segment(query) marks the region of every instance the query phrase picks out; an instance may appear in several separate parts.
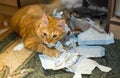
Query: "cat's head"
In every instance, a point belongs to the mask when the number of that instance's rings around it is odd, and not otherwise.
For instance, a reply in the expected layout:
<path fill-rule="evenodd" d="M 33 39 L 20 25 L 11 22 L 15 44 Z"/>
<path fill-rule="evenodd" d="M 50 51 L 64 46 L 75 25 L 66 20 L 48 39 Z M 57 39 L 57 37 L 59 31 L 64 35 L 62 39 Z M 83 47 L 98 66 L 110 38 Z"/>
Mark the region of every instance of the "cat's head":
<path fill-rule="evenodd" d="M 65 29 L 64 25 L 65 27 L 65 20 L 61 19 L 59 19 L 49 16 L 47 16 L 44 14 L 39 22 L 39 26 L 37 28 L 36 32 L 39 38 L 41 38 L 44 43 L 48 45 L 48 44 L 53 45 L 62 38 L 63 38 L 63 37 L 65 34 L 66 33 Z"/>

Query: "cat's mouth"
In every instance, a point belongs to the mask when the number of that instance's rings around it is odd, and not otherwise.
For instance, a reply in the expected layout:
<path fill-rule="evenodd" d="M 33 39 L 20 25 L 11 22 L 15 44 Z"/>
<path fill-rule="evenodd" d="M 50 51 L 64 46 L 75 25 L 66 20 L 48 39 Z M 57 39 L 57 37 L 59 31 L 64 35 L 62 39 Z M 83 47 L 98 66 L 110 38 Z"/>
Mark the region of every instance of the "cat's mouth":
<path fill-rule="evenodd" d="M 49 43 L 45 43 L 46 46 L 50 48 L 54 48 L 55 44 Z"/>

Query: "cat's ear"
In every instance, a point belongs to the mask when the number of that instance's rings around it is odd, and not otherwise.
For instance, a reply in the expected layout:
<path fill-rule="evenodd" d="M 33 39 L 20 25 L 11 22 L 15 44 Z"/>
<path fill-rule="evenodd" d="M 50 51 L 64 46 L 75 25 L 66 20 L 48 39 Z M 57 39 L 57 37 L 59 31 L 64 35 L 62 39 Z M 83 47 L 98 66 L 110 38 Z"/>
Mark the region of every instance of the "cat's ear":
<path fill-rule="evenodd" d="M 47 26 L 48 22 L 48 20 L 47 15 L 43 14 L 42 19 L 42 26 Z"/>
<path fill-rule="evenodd" d="M 62 19 L 60 20 L 59 21 L 58 26 L 60 29 L 64 29 L 64 27 L 66 23 L 67 22 L 63 19 Z"/>

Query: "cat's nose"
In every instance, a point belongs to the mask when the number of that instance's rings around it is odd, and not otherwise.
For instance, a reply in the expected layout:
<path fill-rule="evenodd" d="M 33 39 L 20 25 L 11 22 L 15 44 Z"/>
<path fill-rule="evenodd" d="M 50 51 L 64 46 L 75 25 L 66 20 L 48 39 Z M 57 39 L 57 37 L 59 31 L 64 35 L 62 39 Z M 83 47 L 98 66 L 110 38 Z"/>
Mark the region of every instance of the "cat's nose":
<path fill-rule="evenodd" d="M 50 44 L 52 40 L 47 40 L 47 44 L 48 42 Z"/>

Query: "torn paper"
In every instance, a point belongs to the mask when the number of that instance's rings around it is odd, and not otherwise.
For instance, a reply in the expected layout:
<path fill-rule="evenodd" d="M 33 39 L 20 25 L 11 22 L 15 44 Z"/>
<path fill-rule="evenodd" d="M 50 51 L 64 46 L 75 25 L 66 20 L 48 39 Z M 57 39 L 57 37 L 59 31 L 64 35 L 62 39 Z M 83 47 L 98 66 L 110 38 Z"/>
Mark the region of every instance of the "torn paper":
<path fill-rule="evenodd" d="M 78 37 L 78 44 L 81 45 L 101 45 L 114 43 L 114 35 L 111 33 L 101 33 L 92 28 L 89 28 L 88 30 L 84 32 L 79 34 Z"/>
<path fill-rule="evenodd" d="M 80 55 L 84 56 L 85 57 L 89 57 L 87 58 L 92 57 L 101 57 L 105 56 L 105 48 L 101 46 L 78 46 L 77 48 Z M 70 52 L 74 52 L 74 49 L 71 49 Z"/>
<path fill-rule="evenodd" d="M 44 69 L 51 69 L 56 70 L 68 67 L 74 64 L 78 58 L 78 53 L 62 52 L 64 53 L 60 53 L 62 54 L 57 58 L 50 57 L 46 55 L 39 54 L 39 57 L 41 61 L 42 65 Z"/>
<path fill-rule="evenodd" d="M 24 46 L 23 42 L 20 42 L 20 43 L 16 45 L 13 49 L 13 51 L 18 51 L 24 48 Z"/>
<path fill-rule="evenodd" d="M 65 45 L 68 46 L 66 50 L 63 49 L 63 46 L 61 42 L 58 42 L 55 47 L 55 48 L 61 52 L 62 52 L 60 56 L 56 58 L 54 58 L 44 55 L 39 55 L 39 57 L 41 61 L 42 65 L 44 69 L 50 69 L 57 70 L 65 68 L 67 68 L 66 72 L 67 71 L 72 72 L 74 73 L 74 77 L 72 78 L 82 78 L 82 74 L 92 74 L 92 71 L 96 68 L 94 67 L 98 67 L 101 71 L 106 72 L 108 72 L 112 69 L 109 67 L 105 67 L 107 66 L 100 65 L 95 61 L 91 59 L 89 59 L 87 58 L 94 57 L 101 57 L 105 56 L 105 48 L 101 46 L 91 46 L 79 45 L 81 46 L 76 45 L 77 41 L 79 44 L 80 38 L 79 40 L 79 35 L 82 35 L 80 34 L 79 33 L 78 38 L 74 36 L 71 36 L 69 40 L 70 41 L 65 42 Z M 105 36 L 103 35 L 99 35 L 102 36 L 97 38 L 101 40 L 103 40 L 101 39 Z M 92 31 L 94 32 L 96 30 L 91 30 Z M 89 28 L 86 32 L 85 30 L 86 33 L 89 29 L 90 31 L 90 29 Z M 97 30 L 98 34 L 100 34 L 102 33 L 99 33 Z M 84 33 L 83 38 L 85 35 Z M 98 39 L 96 38 L 95 38 L 96 40 Z M 109 39 L 108 36 L 107 38 Z M 89 38 L 92 39 L 94 38 Z M 90 37 L 90 34 L 89 35 Z"/>
<path fill-rule="evenodd" d="M 94 67 L 98 67 L 101 71 L 106 72 L 108 72 L 112 69 L 109 67 L 105 67 L 107 66 L 100 65 L 95 61 L 91 59 L 87 59 L 89 58 L 85 56 L 80 56 L 79 53 L 75 52 L 63 52 L 58 58 L 54 58 L 44 55 L 40 54 L 39 57 L 41 61 L 42 65 L 44 69 L 50 69 L 57 70 L 65 68 L 67 68 L 67 71 L 72 72 L 74 73 L 74 77 L 72 78 L 82 78 L 82 74 L 92 74 L 92 71 L 96 68 Z"/>
<path fill-rule="evenodd" d="M 75 52 L 75 50 L 73 49 L 68 50 L 65 52 L 61 53 L 61 55 L 57 58 L 53 58 L 46 55 L 39 55 L 42 65 L 44 69 L 51 69 L 55 70 L 71 66 L 72 65 L 76 62 L 77 59 L 78 61 L 78 57 L 83 56 L 86 58 L 93 57 L 101 57 L 105 55 L 105 49 L 103 47 L 99 46 L 81 46 L 77 47 L 77 48 L 79 52 Z"/>
<path fill-rule="evenodd" d="M 53 12 L 53 16 L 57 18 L 62 18 L 63 12 L 62 11 L 58 12 L 56 7 Z"/>
<path fill-rule="evenodd" d="M 92 74 L 92 72 L 95 68 L 96 67 L 100 69 L 100 70 L 104 72 L 108 72 L 112 70 L 111 69 L 110 67 L 102 66 L 104 65 L 99 65 L 96 61 L 89 59 L 86 58 L 81 60 L 81 57 L 76 64 L 68 68 L 69 69 L 71 69 L 69 70 L 75 73 L 75 74 L 73 78 L 82 78 L 81 75 L 84 74 Z"/>
<path fill-rule="evenodd" d="M 89 18 L 84 19 L 84 20 L 76 18 L 77 17 L 71 16 L 70 23 L 70 27 L 71 25 L 72 30 L 75 30 L 76 27 L 82 30 L 83 32 L 89 30 L 87 29 L 92 28 L 96 30 L 101 33 L 105 33 L 105 32 L 100 26 L 100 25 L 94 22 Z"/>

